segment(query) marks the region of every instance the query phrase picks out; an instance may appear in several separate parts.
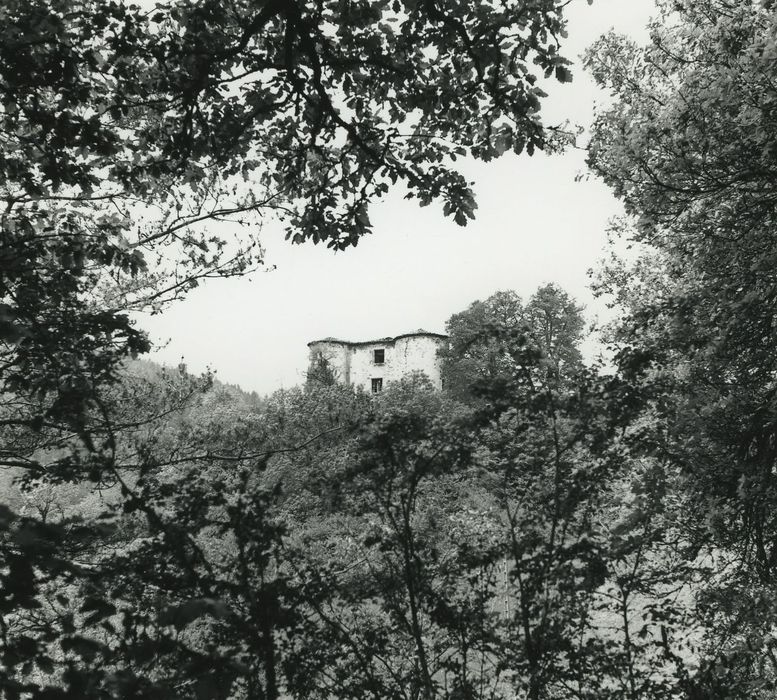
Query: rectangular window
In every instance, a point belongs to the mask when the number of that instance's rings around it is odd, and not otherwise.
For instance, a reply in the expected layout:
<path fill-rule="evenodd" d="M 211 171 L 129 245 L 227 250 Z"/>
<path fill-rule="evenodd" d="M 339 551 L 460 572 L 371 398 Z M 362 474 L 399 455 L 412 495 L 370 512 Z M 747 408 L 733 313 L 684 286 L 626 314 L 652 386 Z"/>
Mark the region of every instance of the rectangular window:
<path fill-rule="evenodd" d="M 385 358 L 385 349 L 376 349 L 372 352 L 374 352 L 374 363 L 378 365 L 384 364 Z"/>
<path fill-rule="evenodd" d="M 383 378 L 372 378 L 371 381 L 372 393 L 376 394 L 382 391 L 383 382 Z"/>

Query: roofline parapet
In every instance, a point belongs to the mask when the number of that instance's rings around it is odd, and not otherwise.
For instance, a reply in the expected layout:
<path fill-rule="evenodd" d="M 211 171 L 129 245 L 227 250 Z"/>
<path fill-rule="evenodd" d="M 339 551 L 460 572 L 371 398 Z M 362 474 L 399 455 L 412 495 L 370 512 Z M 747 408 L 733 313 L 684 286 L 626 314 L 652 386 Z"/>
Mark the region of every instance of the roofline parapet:
<path fill-rule="evenodd" d="M 349 341 L 331 337 L 311 341 L 306 345 L 309 347 L 313 345 L 325 343 L 336 344 L 348 346 L 357 346 L 383 344 L 393 344 L 399 339 L 411 337 L 431 337 L 444 340 L 447 340 L 449 336 L 445 334 L 423 331 L 416 331 L 399 335 L 392 337 L 388 337 L 371 340 L 359 341 Z"/>

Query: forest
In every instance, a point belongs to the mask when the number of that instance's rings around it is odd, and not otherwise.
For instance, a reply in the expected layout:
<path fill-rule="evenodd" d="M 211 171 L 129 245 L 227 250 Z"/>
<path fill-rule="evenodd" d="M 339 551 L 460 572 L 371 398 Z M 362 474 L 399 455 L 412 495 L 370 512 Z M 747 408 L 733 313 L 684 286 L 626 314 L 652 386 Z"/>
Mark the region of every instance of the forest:
<path fill-rule="evenodd" d="M 11 700 L 170 699 L 589 700 L 777 699 L 777 238 L 777 74 L 777 6 L 770 0 L 659 0 L 646 45 L 609 32 L 587 50 L 584 67 L 611 96 L 582 145 L 575 130 L 546 123 L 543 110 L 548 82 L 572 82 L 563 0 L 172 0 L 134 4 L 115 0 L 4 0 L 0 5 L 0 671 L 0 698 Z M 162 367 L 145 359 L 152 345 L 132 314 L 163 311 L 201 283 L 245 274 L 263 261 L 258 227 L 271 216 L 283 223 L 289 244 L 328 246 L 344 255 L 372 230 L 369 208 L 395 186 L 463 226 L 475 217 L 478 204 L 456 161 L 555 152 L 585 146 L 590 176 L 601 178 L 624 204 L 625 215 L 611 223 L 611 247 L 592 284 L 613 310 L 613 320 L 598 331 L 599 359 L 580 352 L 590 334 L 579 303 L 557 284 L 542 285 L 527 300 L 503 290 L 450 316 L 440 392 L 420 373 L 389 384 L 377 397 L 342 384 L 325 362 L 311 369 L 304 384 L 260 396 L 179 367 Z"/>

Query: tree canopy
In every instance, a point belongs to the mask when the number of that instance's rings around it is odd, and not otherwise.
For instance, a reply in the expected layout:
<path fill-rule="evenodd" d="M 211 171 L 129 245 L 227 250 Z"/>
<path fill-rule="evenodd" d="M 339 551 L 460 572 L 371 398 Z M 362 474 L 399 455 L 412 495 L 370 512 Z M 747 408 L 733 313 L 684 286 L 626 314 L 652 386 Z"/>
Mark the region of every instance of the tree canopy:
<path fill-rule="evenodd" d="M 485 300 L 473 302 L 467 309 L 451 316 L 446 325 L 450 343 L 441 353 L 443 380 L 448 391 L 461 399 L 473 399 L 483 390 L 489 390 L 494 382 L 507 381 L 523 372 L 535 375 L 543 372 L 557 381 L 571 378 L 583 366 L 579 346 L 584 328 L 582 310 L 567 293 L 554 284 L 547 284 L 537 290 L 525 305 L 514 291 L 498 291 Z"/>

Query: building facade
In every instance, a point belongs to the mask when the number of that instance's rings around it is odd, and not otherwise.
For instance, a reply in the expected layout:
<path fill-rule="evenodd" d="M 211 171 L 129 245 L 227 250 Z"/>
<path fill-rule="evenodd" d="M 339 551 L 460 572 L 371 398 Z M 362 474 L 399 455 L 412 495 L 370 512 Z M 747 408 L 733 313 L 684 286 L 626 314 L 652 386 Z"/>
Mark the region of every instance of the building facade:
<path fill-rule="evenodd" d="M 423 372 L 439 390 L 442 384 L 438 350 L 447 345 L 448 336 L 442 334 L 432 333 L 420 329 L 414 332 L 370 341 L 348 341 L 332 338 L 313 341 L 309 343 L 311 367 L 323 359 L 334 374 L 335 379 L 346 384 L 363 388 L 374 393 L 379 393 L 387 384 L 413 372 Z"/>

